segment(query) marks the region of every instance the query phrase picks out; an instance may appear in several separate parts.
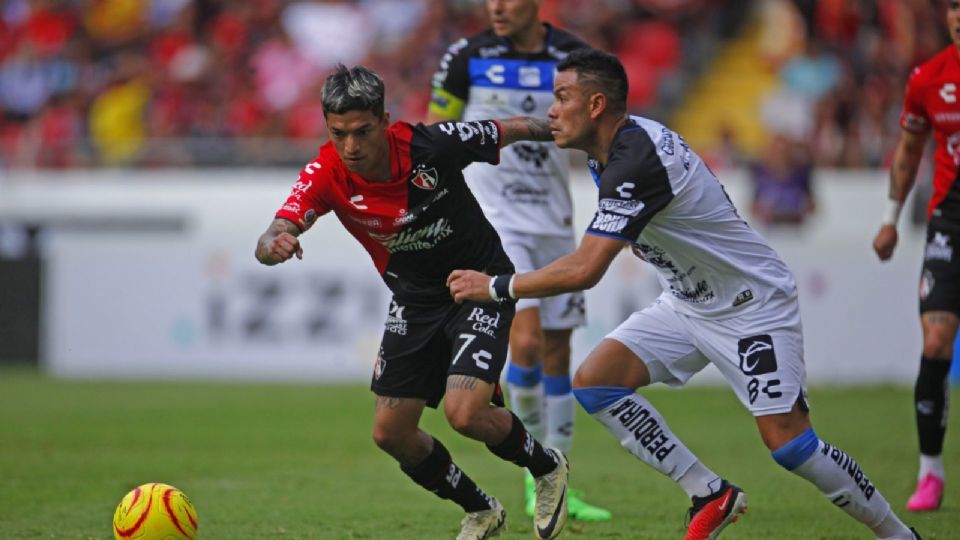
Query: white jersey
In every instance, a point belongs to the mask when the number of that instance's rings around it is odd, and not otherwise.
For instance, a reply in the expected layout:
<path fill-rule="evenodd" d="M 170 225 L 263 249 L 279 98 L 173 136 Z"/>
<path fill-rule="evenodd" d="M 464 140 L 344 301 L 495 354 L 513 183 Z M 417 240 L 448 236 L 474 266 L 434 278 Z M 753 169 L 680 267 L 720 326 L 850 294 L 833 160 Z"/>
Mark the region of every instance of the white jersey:
<path fill-rule="evenodd" d="M 664 290 L 661 299 L 679 312 L 694 316 L 716 318 L 734 316 L 749 312 L 764 304 L 776 293 L 796 296 L 796 287 L 792 273 L 766 241 L 741 218 L 717 179 L 697 154 L 693 152 L 679 135 L 657 122 L 632 115 L 614 137 L 606 166 L 602 168 L 596 160 L 589 160 L 590 169 L 599 188 L 598 208 L 589 228 L 588 233 L 625 240 L 633 244 L 634 253 L 657 268 L 659 280 Z"/>
<path fill-rule="evenodd" d="M 508 41 L 488 30 L 451 46 L 434 78 L 434 89 L 430 109 L 446 116 L 472 120 L 521 116 L 545 116 L 553 100 L 553 81 L 556 64 L 572 51 L 587 46 L 571 34 L 546 25 L 547 35 L 544 51 L 532 54 L 516 52 Z M 497 230 L 548 236 L 572 237 L 573 208 L 569 187 L 569 153 L 550 142 L 518 142 L 502 149 L 498 166 L 474 163 L 464 170 L 464 176 L 489 220 Z"/>

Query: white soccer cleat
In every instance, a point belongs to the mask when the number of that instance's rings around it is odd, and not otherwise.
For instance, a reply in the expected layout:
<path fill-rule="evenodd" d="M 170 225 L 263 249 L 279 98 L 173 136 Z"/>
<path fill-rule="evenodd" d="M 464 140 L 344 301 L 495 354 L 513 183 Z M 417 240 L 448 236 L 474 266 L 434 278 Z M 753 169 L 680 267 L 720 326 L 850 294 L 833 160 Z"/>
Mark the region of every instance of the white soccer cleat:
<path fill-rule="evenodd" d="M 500 503 L 494 498 L 492 502 L 494 506 L 491 509 L 468 513 L 461 522 L 461 530 L 457 537 L 457 540 L 482 540 L 498 536 L 505 527 L 506 512 Z"/>
<path fill-rule="evenodd" d="M 534 528 L 536 536 L 542 540 L 550 540 L 556 537 L 562 529 L 567 519 L 567 486 L 569 475 L 569 464 L 563 453 L 556 449 L 551 448 L 546 450 L 552 453 L 558 465 L 556 469 L 542 476 L 535 478 L 536 486 L 536 502 L 534 520 Z"/>

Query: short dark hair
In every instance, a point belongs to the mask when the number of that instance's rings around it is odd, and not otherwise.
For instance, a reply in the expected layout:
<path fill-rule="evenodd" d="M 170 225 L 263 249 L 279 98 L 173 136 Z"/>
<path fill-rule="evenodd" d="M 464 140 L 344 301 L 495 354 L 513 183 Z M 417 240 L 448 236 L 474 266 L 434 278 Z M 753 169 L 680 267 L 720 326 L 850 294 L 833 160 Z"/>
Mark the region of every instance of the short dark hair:
<path fill-rule="evenodd" d="M 378 117 L 382 117 L 384 112 L 385 85 L 382 78 L 374 71 L 361 65 L 350 68 L 338 63 L 335 67 L 334 72 L 327 77 L 322 88 L 321 99 L 324 115 L 331 114 L 343 114 L 349 111 L 370 111 Z"/>
<path fill-rule="evenodd" d="M 573 51 L 556 65 L 557 72 L 572 70 L 576 72 L 579 83 L 595 86 L 597 90 L 606 95 L 608 101 L 614 112 L 619 113 L 627 112 L 628 80 L 623 65 L 615 55 L 591 48 L 586 48 Z"/>

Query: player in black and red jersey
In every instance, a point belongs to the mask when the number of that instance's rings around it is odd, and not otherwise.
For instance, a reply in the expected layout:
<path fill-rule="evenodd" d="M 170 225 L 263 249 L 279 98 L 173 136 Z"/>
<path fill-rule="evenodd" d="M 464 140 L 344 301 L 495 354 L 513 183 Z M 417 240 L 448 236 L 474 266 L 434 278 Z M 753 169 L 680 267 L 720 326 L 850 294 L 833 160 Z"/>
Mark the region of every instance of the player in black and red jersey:
<path fill-rule="evenodd" d="M 569 467 L 562 452 L 542 447 L 513 413 L 503 407 L 498 382 L 506 357 L 514 304 L 453 303 L 444 280 L 454 268 L 469 268 L 498 274 L 514 271 L 499 238 L 466 185 L 461 169 L 473 162 L 497 163 L 501 147 L 519 140 L 550 140 L 548 121 L 518 118 L 500 121 L 446 122 L 427 126 L 398 122 L 391 125 L 384 109 L 384 84 L 377 74 L 361 66 L 348 69 L 341 65 L 325 81 L 321 99 L 331 139 L 303 169 L 288 199 L 257 244 L 256 257 L 262 264 L 273 265 L 304 254 L 297 237 L 322 215 L 332 211 L 348 231 L 365 247 L 393 295 L 370 388 L 377 395 L 373 434 L 376 444 L 399 462 L 402 470 L 422 487 L 456 503 L 467 512 L 458 539 L 484 540 L 504 528 L 505 512 L 499 501 L 483 492 L 452 460 L 447 448 L 417 426 L 425 406 L 436 407 L 445 396 L 444 411 L 451 426 L 463 435 L 484 442 L 496 456 L 528 469 L 537 480 L 537 506 L 533 524 L 538 538 L 549 539 L 558 535 L 567 518 L 566 485 Z"/>
<path fill-rule="evenodd" d="M 881 261 L 891 258 L 898 239 L 896 225 L 903 203 L 915 182 L 920 161 L 931 129 L 936 142 L 934 188 L 928 207 L 927 243 L 919 289 L 920 311 L 923 335 L 923 346 L 919 372 L 915 387 L 915 413 L 921 453 L 917 488 L 907 503 L 907 509 L 913 511 L 932 511 L 940 508 L 945 480 L 942 451 L 947 421 L 947 382 L 960 315 L 960 259 L 954 259 L 954 240 L 960 238 L 960 184 L 957 179 L 960 160 L 960 42 L 960 0 L 949 0 L 947 12 L 947 22 L 953 43 L 914 70 L 909 79 L 900 123 L 903 128 L 891 168 L 888 209 L 873 244 Z"/>
<path fill-rule="evenodd" d="M 454 43 L 446 51 L 434 76 L 427 122 L 511 117 L 516 115 L 545 116 L 552 101 L 554 66 L 571 51 L 588 47 L 581 39 L 540 19 L 541 0 L 487 0 L 485 4 L 491 27 Z M 468 184 L 495 229 L 518 272 L 533 271 L 574 250 L 577 244 L 573 224 L 573 203 L 569 187 L 570 163 L 569 154 L 552 143 L 525 142 L 504 147 L 499 164 L 473 163 L 463 171 Z M 531 432 L 547 444 L 568 454 L 573 445 L 576 415 L 570 372 L 572 330 L 586 323 L 585 297 L 580 291 L 538 299 L 519 299 L 511 329 L 510 357 L 505 378 L 511 408 Z M 568 503 L 570 518 L 587 521 L 609 521 L 612 516 L 609 510 L 587 503 L 579 490 L 569 490 Z M 529 473 L 524 475 L 525 511 L 532 516 L 535 508 L 535 483 Z"/>

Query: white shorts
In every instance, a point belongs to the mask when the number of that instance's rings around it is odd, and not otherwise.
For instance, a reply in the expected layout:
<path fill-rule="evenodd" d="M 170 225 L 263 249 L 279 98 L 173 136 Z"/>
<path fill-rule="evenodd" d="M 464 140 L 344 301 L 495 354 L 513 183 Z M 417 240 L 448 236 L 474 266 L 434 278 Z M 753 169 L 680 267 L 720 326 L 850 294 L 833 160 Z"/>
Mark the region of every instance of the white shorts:
<path fill-rule="evenodd" d="M 798 302 L 795 296 L 779 295 L 760 308 L 744 315 L 720 320 L 704 319 L 681 314 L 659 300 L 649 307 L 633 314 L 607 336 L 624 344 L 646 364 L 652 382 L 662 382 L 671 386 L 681 386 L 710 362 L 716 366 L 732 387 L 743 405 L 755 416 L 759 416 L 789 412 L 800 397 L 807 403 L 805 367 L 803 357 L 802 329 Z"/>
<path fill-rule="evenodd" d="M 576 250 L 576 241 L 571 237 L 559 237 L 523 234 L 509 231 L 500 232 L 502 244 L 518 273 L 530 272 L 543 267 L 560 257 Z M 529 308 L 539 308 L 541 327 L 546 330 L 571 329 L 585 324 L 585 301 L 582 291 L 543 298 L 528 298 L 517 300 L 516 312 Z"/>

